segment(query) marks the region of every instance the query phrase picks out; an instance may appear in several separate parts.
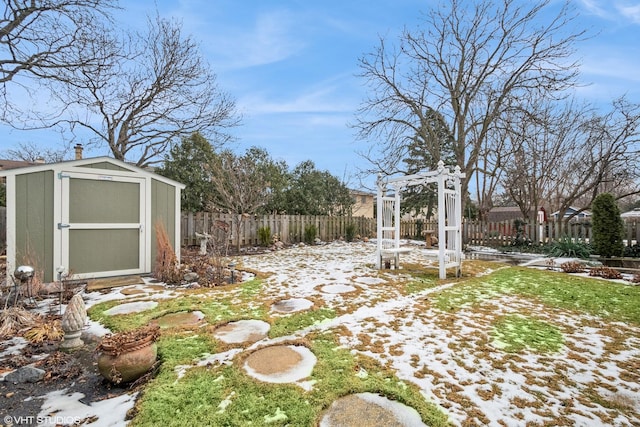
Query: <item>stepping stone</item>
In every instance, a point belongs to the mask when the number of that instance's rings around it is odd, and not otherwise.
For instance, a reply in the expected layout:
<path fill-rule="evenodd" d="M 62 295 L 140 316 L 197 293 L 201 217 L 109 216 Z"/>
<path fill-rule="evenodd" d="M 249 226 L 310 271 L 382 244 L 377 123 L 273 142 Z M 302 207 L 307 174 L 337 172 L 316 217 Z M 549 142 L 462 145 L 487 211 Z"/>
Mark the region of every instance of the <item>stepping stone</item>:
<path fill-rule="evenodd" d="M 120 293 L 124 295 L 130 295 L 145 294 L 146 292 L 140 289 L 130 289 L 126 288 L 121 290 L 120 289 Z"/>
<path fill-rule="evenodd" d="M 303 379 L 309 377 L 317 361 L 316 356 L 307 347 L 299 345 L 280 345 L 261 348 L 252 353 L 245 361 L 244 368 L 249 375 L 263 382 L 276 383 L 293 383 Z"/>
<path fill-rule="evenodd" d="M 271 307 L 271 309 L 276 312 L 283 313 L 290 313 L 298 311 L 307 310 L 313 306 L 313 302 L 306 299 L 300 298 L 293 298 L 291 299 L 281 300 L 275 303 Z"/>
<path fill-rule="evenodd" d="M 418 427 L 427 426 L 422 421 L 418 412 L 413 408 L 374 393 L 360 393 L 345 396 L 334 401 L 321 417 L 319 427 L 358 427 L 362 426 L 399 427 Z"/>
<path fill-rule="evenodd" d="M 134 302 L 122 304 L 115 306 L 110 309 L 103 312 L 108 315 L 127 314 L 140 312 L 152 309 L 158 306 L 158 302 L 154 301 L 143 301 L 139 302 Z"/>
<path fill-rule="evenodd" d="M 338 284 L 334 284 L 336 285 L 326 285 L 321 287 L 321 291 L 325 293 L 332 294 L 337 294 L 348 293 L 356 291 L 358 289 L 354 286 L 350 285 Z"/>
<path fill-rule="evenodd" d="M 159 326 L 164 329 L 168 328 L 186 326 L 195 326 L 201 323 L 204 318 L 204 314 L 199 311 L 194 311 L 192 312 L 183 312 L 171 313 L 160 317 L 155 319 L 150 322 L 151 324 L 155 324 Z"/>
<path fill-rule="evenodd" d="M 213 334 L 218 339 L 228 344 L 252 343 L 265 338 L 270 328 L 270 324 L 266 322 L 258 320 L 241 320 L 239 321 L 231 322 L 216 329 Z"/>
<path fill-rule="evenodd" d="M 165 291 L 168 289 L 167 287 L 163 285 L 153 284 L 146 284 L 145 283 L 144 288 L 146 291 L 155 291 L 159 292 L 161 291 Z"/>
<path fill-rule="evenodd" d="M 359 277 L 354 280 L 355 281 L 359 283 L 370 285 L 375 285 L 384 283 L 387 282 L 383 279 L 375 277 Z"/>

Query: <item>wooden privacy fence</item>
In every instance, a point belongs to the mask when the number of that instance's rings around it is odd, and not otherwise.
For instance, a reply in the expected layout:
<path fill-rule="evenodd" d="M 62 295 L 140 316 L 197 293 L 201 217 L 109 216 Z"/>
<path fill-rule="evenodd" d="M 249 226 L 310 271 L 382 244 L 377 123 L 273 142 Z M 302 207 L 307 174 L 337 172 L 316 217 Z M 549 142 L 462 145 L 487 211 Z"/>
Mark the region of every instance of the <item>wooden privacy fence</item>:
<path fill-rule="evenodd" d="M 242 219 L 239 235 L 241 246 L 260 245 L 258 229 L 268 226 L 272 235 L 277 235 L 282 242 L 289 244 L 303 242 L 305 238 L 305 229 L 311 225 L 316 225 L 316 236 L 323 241 L 330 241 L 345 237 L 348 224 L 355 225 L 355 235 L 372 238 L 376 237 L 376 218 L 337 216 L 269 215 L 253 215 Z M 590 241 L 592 231 L 590 222 L 578 221 L 562 225 L 556 222 L 548 222 L 542 225 L 521 222 L 518 227 L 515 221 L 492 222 L 464 220 L 462 228 L 463 244 L 496 247 L 513 244 L 516 240 L 534 242 L 550 242 L 565 238 Z M 195 232 L 213 234 L 217 220 L 221 224 L 227 224 L 229 228 L 229 244 L 237 245 L 236 227 L 238 216 L 227 214 L 199 212 L 201 213 L 183 213 L 181 227 L 182 245 L 199 245 Z M 436 238 L 439 230 L 436 221 L 411 220 L 401 222 L 401 238 L 422 239 L 424 231 L 433 231 Z M 625 245 L 630 246 L 640 242 L 640 221 L 626 221 L 624 225 Z"/>
<path fill-rule="evenodd" d="M 194 233 L 203 233 L 214 234 L 214 229 L 225 224 L 229 227 L 229 244 L 236 245 L 239 237 L 241 246 L 260 245 L 258 229 L 268 226 L 272 236 L 277 236 L 280 241 L 289 244 L 303 242 L 305 238 L 305 229 L 314 224 L 316 228 L 316 236 L 323 241 L 330 241 L 346 237 L 346 227 L 350 224 L 355 225 L 355 235 L 366 236 L 375 236 L 375 222 L 373 218 L 339 216 L 270 215 L 251 215 L 240 220 L 240 230 L 237 234 L 237 226 L 239 219 L 238 215 L 201 212 L 197 213 L 183 213 L 181 219 L 181 240 L 183 245 L 199 245 Z"/>
<path fill-rule="evenodd" d="M 464 224 L 463 233 L 463 242 L 468 245 L 474 245 L 496 247 L 513 244 L 518 240 L 535 243 L 547 243 L 567 238 L 572 240 L 589 242 L 592 237 L 592 227 L 590 221 L 576 221 L 565 224 L 553 221 L 542 224 L 522 222 L 509 221 L 495 222 L 472 221 L 466 220 Z M 625 221 L 624 226 L 624 246 L 632 246 L 640 242 L 640 221 Z"/>

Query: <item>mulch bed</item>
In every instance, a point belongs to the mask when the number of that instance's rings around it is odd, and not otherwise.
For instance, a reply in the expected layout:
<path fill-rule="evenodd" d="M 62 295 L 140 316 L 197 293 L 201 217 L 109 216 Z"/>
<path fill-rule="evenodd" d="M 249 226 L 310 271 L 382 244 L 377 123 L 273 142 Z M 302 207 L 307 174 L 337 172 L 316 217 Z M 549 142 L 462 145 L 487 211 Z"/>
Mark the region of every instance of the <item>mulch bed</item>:
<path fill-rule="evenodd" d="M 82 393 L 85 397 L 80 401 L 87 404 L 114 397 L 130 391 L 126 385 L 121 387 L 113 385 L 104 379 L 98 371 L 95 356 L 95 350 L 98 343 L 98 338 L 83 333 L 84 346 L 71 352 L 64 352 L 58 351 L 59 342 L 47 342 L 40 344 L 29 344 L 24 348 L 19 356 L 13 356 L 2 361 L 0 372 L 16 369 L 30 363 L 46 372 L 43 380 L 36 383 L 27 383 L 15 384 L 4 381 L 0 381 L 0 408 L 3 415 L 20 416 L 38 416 L 43 402 L 43 396 L 49 392 L 66 389 L 69 394 L 76 392 Z M 0 351 L 8 345 L 0 343 Z M 34 357 L 43 359 L 34 362 Z"/>

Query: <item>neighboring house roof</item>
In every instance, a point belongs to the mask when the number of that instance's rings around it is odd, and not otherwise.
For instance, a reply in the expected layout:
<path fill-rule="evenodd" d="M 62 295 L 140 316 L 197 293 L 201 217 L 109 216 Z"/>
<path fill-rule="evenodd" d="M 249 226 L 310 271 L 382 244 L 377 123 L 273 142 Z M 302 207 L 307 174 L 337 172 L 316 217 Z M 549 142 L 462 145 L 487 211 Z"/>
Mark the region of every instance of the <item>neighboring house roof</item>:
<path fill-rule="evenodd" d="M 494 207 L 489 210 L 487 214 L 487 220 L 490 222 L 494 222 L 509 221 L 517 219 L 526 219 L 523 215 L 519 207 L 515 206 L 501 206 L 499 207 Z M 544 207 L 539 207 L 537 211 L 544 211 Z"/>
<path fill-rule="evenodd" d="M 504 207 L 495 207 L 491 208 L 487 214 L 487 220 L 491 222 L 496 222 L 505 221 L 524 218 L 521 211 L 519 207 L 515 206 L 508 206 Z"/>
<path fill-rule="evenodd" d="M 568 217 L 572 215 L 576 212 L 580 211 L 580 208 L 570 206 L 565 212 L 563 217 Z M 587 217 L 591 216 L 591 212 L 588 210 L 583 210 L 583 211 L 576 215 L 576 217 L 581 218 Z M 559 211 L 556 211 L 550 215 L 554 217 L 556 219 L 559 215 Z"/>
<path fill-rule="evenodd" d="M 0 170 L 7 170 L 21 168 L 40 164 L 42 163 L 31 162 L 20 160 L 0 159 Z"/>
<path fill-rule="evenodd" d="M 632 210 L 621 214 L 621 218 L 626 219 L 640 219 L 640 208 L 636 208 Z"/>

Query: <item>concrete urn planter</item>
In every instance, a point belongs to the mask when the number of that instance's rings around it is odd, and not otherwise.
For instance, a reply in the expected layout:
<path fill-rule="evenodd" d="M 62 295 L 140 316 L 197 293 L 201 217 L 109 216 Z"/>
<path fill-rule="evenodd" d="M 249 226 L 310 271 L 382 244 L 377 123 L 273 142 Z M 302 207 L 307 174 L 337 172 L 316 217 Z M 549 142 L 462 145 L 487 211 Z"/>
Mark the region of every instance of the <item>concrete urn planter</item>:
<path fill-rule="evenodd" d="M 97 358 L 98 368 L 102 376 L 114 384 L 126 383 L 137 380 L 146 373 L 155 365 L 157 358 L 157 348 L 156 341 L 159 335 L 159 326 L 149 326 L 127 332 L 113 335 L 106 335 L 96 349 L 98 354 Z"/>

